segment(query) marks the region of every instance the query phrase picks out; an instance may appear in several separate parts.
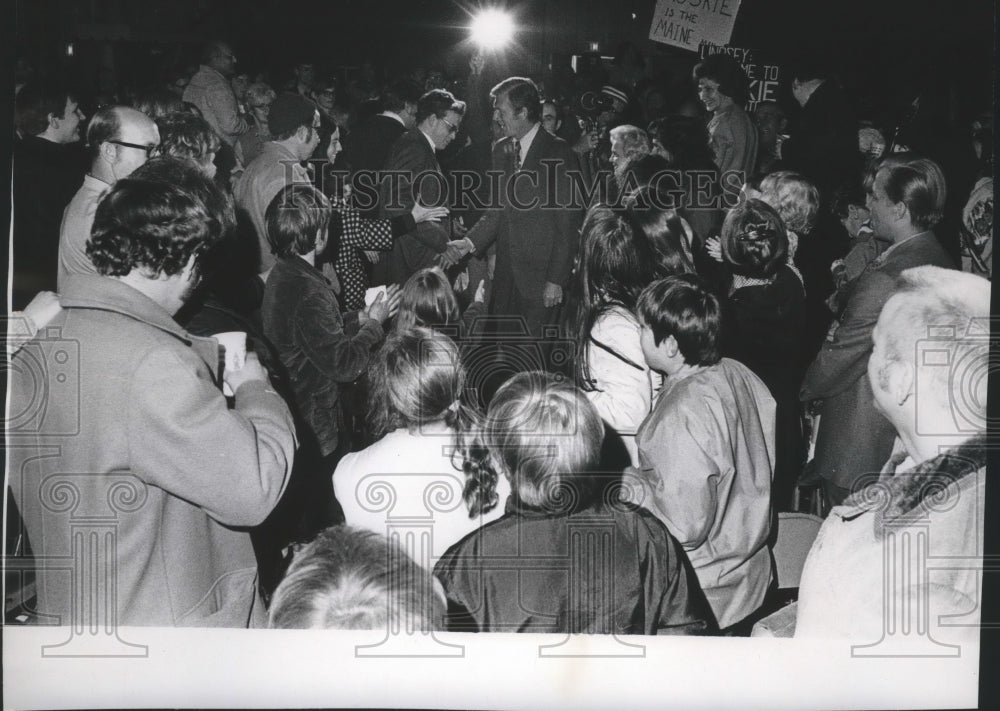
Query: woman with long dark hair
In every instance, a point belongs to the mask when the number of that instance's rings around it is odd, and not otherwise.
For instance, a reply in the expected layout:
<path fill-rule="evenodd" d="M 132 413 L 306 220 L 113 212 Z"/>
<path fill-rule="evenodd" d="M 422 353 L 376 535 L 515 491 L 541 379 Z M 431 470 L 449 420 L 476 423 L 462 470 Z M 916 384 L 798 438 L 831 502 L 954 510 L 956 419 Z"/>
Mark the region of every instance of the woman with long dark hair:
<path fill-rule="evenodd" d="M 386 534 L 393 517 L 432 516 L 431 560 L 417 562 L 431 564 L 451 545 L 486 522 L 501 516 L 510 490 L 507 481 L 501 481 L 491 469 L 478 465 L 474 451 L 477 413 L 465 404 L 465 373 L 456 344 L 448 337 L 428 328 L 417 327 L 391 334 L 369 366 L 368 425 L 378 440 L 366 449 L 344 456 L 333 475 L 333 486 L 347 523 Z"/>
<path fill-rule="evenodd" d="M 638 295 L 646 285 L 665 275 L 661 267 L 662 259 L 634 216 L 627 210 L 596 206 L 588 214 L 583 227 L 581 245 L 566 321 L 566 330 L 576 341 L 575 377 L 577 382 L 609 427 L 618 434 L 633 464 L 638 465 L 634 437 L 636 430 L 650 410 L 654 395 L 660 385 L 660 378 L 645 365 L 639 338 L 639 325 L 633 313 Z"/>

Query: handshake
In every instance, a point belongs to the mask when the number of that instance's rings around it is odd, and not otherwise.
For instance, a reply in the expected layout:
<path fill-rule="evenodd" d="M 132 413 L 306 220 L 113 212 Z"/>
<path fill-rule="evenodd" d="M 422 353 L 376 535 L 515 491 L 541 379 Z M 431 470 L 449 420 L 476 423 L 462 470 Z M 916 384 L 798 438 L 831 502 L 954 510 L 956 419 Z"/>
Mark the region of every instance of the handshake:
<path fill-rule="evenodd" d="M 438 262 L 442 267 L 447 268 L 453 266 L 462 260 L 469 254 L 474 251 L 474 245 L 467 237 L 462 239 L 454 240 L 449 242 L 444 252 L 438 254 Z"/>

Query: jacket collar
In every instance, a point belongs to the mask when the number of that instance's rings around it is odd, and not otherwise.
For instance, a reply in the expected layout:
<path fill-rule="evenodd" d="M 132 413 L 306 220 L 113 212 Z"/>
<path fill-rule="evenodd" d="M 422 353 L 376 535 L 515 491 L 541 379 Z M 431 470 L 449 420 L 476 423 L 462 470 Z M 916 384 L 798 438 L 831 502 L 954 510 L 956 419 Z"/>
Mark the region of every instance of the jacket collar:
<path fill-rule="evenodd" d="M 914 249 L 926 247 L 928 244 L 937 242 L 936 238 L 933 232 L 928 230 L 923 232 L 917 233 L 899 243 L 895 243 L 888 247 L 875 261 L 875 265 L 879 267 L 883 266 L 889 259 L 893 255 L 900 255 Z"/>
<path fill-rule="evenodd" d="M 937 504 L 946 490 L 963 482 L 965 478 L 985 467 L 987 452 L 987 438 L 985 434 L 980 434 L 953 448 L 906 471 L 898 473 L 894 470 L 906 457 L 905 452 L 895 456 L 875 483 L 852 494 L 844 503 L 841 518 L 849 519 L 867 511 L 876 511 L 875 527 L 877 536 L 887 524 L 903 519 L 926 517 L 928 507 Z"/>
<path fill-rule="evenodd" d="M 60 295 L 60 303 L 63 309 L 97 310 L 115 313 L 139 321 L 169 334 L 195 350 L 213 373 L 217 373 L 219 362 L 219 347 L 216 339 L 194 336 L 186 332 L 165 309 L 144 294 L 116 279 L 102 275 L 69 275 Z"/>
<path fill-rule="evenodd" d="M 286 269 L 303 278 L 320 283 L 327 287 L 331 286 L 332 282 L 324 275 L 320 269 L 310 264 L 300 257 L 296 255 L 279 258 L 278 263 L 283 264 Z"/>

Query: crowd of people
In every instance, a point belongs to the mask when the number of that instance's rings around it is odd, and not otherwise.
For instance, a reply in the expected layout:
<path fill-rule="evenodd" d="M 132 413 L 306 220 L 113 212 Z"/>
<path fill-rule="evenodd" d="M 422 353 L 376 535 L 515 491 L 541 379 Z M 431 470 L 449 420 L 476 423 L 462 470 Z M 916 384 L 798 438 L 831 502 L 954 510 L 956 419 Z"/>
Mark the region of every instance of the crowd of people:
<path fill-rule="evenodd" d="M 992 124 L 981 117 L 968 149 L 978 157 L 974 174 L 952 179 L 913 134 L 863 124 L 831 73 L 813 61 L 791 67 L 791 93 L 801 109 L 792 121 L 775 101 L 745 111 L 749 83 L 741 65 L 724 53 L 702 59 L 676 94 L 645 80 L 562 86 L 513 75 L 492 81 L 486 57 L 476 54 L 459 82 L 433 71 L 375 81 L 373 69 L 345 85 L 301 61 L 283 87 L 240 73 L 233 47 L 221 41 L 208 44 L 196 71 L 108 99 L 85 114 L 80 94 L 46 76 L 17 87 L 15 122 L 9 482 L 24 534 L 16 555 L 67 559 L 65 566 L 38 565 L 34 611 L 67 624 L 195 625 L 743 636 L 780 606 L 773 552 L 782 513 L 808 508 L 827 518 L 802 574 L 797 634 L 878 638 L 883 622 L 883 547 L 896 531 L 932 522 L 931 556 L 981 556 L 986 397 L 992 241 Z M 976 614 L 981 576 L 956 566 L 886 593 L 929 602 L 934 615 Z M 91 551 L 74 536 L 100 519 L 114 543 Z M 74 585 L 69 570 L 103 564 L 92 589 Z M 972 189 L 955 201 L 953 181 Z"/>

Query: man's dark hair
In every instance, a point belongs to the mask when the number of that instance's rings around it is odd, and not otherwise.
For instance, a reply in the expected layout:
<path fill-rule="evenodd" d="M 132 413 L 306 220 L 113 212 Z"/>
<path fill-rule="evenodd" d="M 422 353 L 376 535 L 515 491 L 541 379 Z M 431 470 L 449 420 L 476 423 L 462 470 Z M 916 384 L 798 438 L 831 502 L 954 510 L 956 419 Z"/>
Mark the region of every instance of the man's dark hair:
<path fill-rule="evenodd" d="M 329 200 L 319 191 L 309 184 L 293 184 L 287 186 L 275 196 L 265 212 L 266 236 L 272 252 L 278 257 L 307 254 L 315 248 L 318 231 L 328 229 L 332 211 Z"/>
<path fill-rule="evenodd" d="M 490 93 L 491 98 L 495 103 L 501 96 L 506 95 L 516 113 L 523 108 L 527 111 L 527 119 L 533 122 L 539 122 L 541 118 L 542 104 L 539 91 L 536 84 L 530 79 L 522 77 L 510 77 L 493 87 Z"/>
<path fill-rule="evenodd" d="M 397 113 L 405 110 L 407 104 L 418 104 L 423 93 L 421 87 L 411 79 L 403 77 L 396 79 L 384 88 L 382 93 L 381 102 L 383 109 Z"/>
<path fill-rule="evenodd" d="M 652 331 L 657 346 L 668 336 L 674 337 L 686 364 L 700 366 L 715 365 L 721 358 L 719 347 L 721 323 L 720 305 L 717 298 L 701 278 L 693 274 L 683 274 L 656 281 L 645 288 L 638 298 L 637 311 L 640 321 Z"/>
<path fill-rule="evenodd" d="M 137 269 L 150 278 L 180 274 L 193 254 L 200 260 L 205 253 L 218 244 L 235 224 L 232 203 L 219 188 L 190 162 L 172 158 L 158 158 L 149 162 L 115 184 L 98 205 L 90 238 L 85 249 L 100 274 L 107 276 L 124 276 Z"/>
<path fill-rule="evenodd" d="M 48 127 L 50 114 L 56 117 L 64 117 L 68 100 L 77 100 L 76 94 L 64 85 L 52 82 L 40 81 L 27 83 L 16 96 L 15 103 L 15 127 L 22 136 L 36 136 L 44 132 Z"/>
<path fill-rule="evenodd" d="M 209 65 L 226 49 L 231 50 L 232 48 L 228 41 L 221 40 L 212 40 L 205 45 L 201 56 L 202 64 Z"/>
<path fill-rule="evenodd" d="M 703 78 L 717 82 L 719 86 L 719 91 L 729 97 L 737 104 L 743 105 L 747 100 L 749 87 L 746 75 L 740 64 L 734 58 L 722 53 L 710 55 L 697 64 L 693 70 L 693 77 L 695 82 Z"/>
<path fill-rule="evenodd" d="M 88 147 L 92 155 L 96 156 L 103 143 L 120 135 L 122 124 L 121 117 L 118 106 L 107 106 L 97 110 L 88 123 L 86 137 Z"/>
<path fill-rule="evenodd" d="M 929 159 L 911 153 L 892 154 L 883 160 L 875 174 L 885 173 L 884 186 L 886 194 L 894 203 L 903 202 L 907 207 L 912 225 L 928 231 L 941 220 L 947 195 L 945 176 L 939 164 Z"/>
<path fill-rule="evenodd" d="M 842 183 L 830 196 L 829 210 L 831 214 L 840 219 L 848 218 L 849 212 L 849 206 L 854 205 L 854 206 L 865 207 L 866 203 L 866 198 L 865 191 L 861 183 L 856 180 Z"/>
<path fill-rule="evenodd" d="M 440 119 L 444 118 L 450 110 L 463 116 L 466 106 L 464 102 L 455 99 L 454 95 L 450 91 L 439 89 L 434 89 L 427 92 L 420 97 L 417 106 L 416 123 L 421 123 L 433 114 Z"/>
<path fill-rule="evenodd" d="M 219 150 L 221 143 L 219 137 L 204 118 L 187 112 L 176 112 L 156 119 L 160 140 L 159 152 L 163 155 L 168 155 L 191 160 L 197 163 L 203 163 L 208 155 Z"/>

